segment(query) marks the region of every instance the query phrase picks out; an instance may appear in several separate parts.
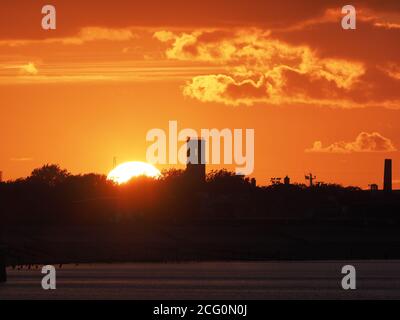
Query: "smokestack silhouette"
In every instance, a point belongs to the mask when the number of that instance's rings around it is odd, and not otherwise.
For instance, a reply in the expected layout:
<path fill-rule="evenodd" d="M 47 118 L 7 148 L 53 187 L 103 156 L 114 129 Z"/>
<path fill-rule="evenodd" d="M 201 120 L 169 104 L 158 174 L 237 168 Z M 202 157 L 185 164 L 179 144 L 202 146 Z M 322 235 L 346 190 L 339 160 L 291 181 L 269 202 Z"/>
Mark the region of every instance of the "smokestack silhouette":
<path fill-rule="evenodd" d="M 387 192 L 391 192 L 392 190 L 392 159 L 385 159 L 384 178 L 384 191 Z"/>

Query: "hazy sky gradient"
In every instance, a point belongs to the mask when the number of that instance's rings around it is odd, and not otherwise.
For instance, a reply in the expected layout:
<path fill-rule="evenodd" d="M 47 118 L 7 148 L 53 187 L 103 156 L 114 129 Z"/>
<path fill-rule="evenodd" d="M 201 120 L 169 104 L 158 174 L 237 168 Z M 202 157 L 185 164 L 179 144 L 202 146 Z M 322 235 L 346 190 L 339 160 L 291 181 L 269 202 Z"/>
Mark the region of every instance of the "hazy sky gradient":
<path fill-rule="evenodd" d="M 357 31 L 346 31 L 341 28 L 341 1 L 202 1 L 60 1 L 51 1 L 57 8 L 57 31 L 44 31 L 41 27 L 41 8 L 47 1 L 17 1 L 3 0 L 0 5 L 0 52 L 1 138 L 0 169 L 7 180 L 29 175 L 32 169 L 46 163 L 57 163 L 75 173 L 95 172 L 106 173 L 111 169 L 113 156 L 120 161 L 144 161 L 147 147 L 146 132 L 153 128 L 168 129 L 168 121 L 177 120 L 181 128 L 255 128 L 255 176 L 260 184 L 267 184 L 270 178 L 288 175 L 295 181 L 304 182 L 304 174 L 311 171 L 322 181 L 366 187 L 370 183 L 383 184 L 383 159 L 394 158 L 395 187 L 400 188 L 400 68 L 400 1 L 352 1 L 358 13 Z"/>

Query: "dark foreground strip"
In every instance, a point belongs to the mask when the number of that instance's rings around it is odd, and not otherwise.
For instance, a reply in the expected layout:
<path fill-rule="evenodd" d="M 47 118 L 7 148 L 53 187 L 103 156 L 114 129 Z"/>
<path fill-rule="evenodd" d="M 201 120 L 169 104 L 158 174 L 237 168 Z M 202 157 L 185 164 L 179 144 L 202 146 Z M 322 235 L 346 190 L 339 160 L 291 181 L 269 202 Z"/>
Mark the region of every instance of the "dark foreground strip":
<path fill-rule="evenodd" d="M 3 315 L 7 314 L 9 319 L 14 316 L 24 316 L 41 315 L 45 318 L 50 315 L 53 320 L 59 316 L 64 318 L 75 319 L 87 316 L 94 320 L 98 314 L 103 319 L 207 319 L 279 319 L 286 316 L 307 316 L 307 319 L 312 318 L 319 319 L 328 317 L 330 319 L 348 319 L 353 316 L 358 318 L 364 314 L 371 318 L 381 319 L 398 310 L 399 305 L 398 301 L 0 301 L 0 309 Z"/>

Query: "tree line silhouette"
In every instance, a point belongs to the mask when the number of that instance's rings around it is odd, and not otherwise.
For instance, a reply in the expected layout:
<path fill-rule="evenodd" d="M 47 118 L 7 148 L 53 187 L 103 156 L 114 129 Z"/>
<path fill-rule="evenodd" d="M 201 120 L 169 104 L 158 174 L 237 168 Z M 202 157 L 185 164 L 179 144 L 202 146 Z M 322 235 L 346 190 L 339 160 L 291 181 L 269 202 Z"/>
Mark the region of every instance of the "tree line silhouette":
<path fill-rule="evenodd" d="M 169 220 L 213 219 L 280 218 L 311 219 L 333 218 L 343 219 L 375 217 L 381 219 L 387 218 L 397 221 L 399 200 L 397 195 L 388 196 L 361 190 L 355 187 L 344 187 L 334 184 L 319 185 L 311 188 L 301 184 L 276 184 L 259 188 L 251 179 L 223 170 L 209 172 L 204 183 L 197 184 L 186 177 L 184 170 L 171 169 L 163 172 L 162 178 L 156 180 L 145 177 L 139 177 L 124 185 L 118 185 L 108 180 L 105 175 L 94 174 L 74 175 L 56 165 L 46 165 L 33 171 L 29 177 L 0 184 L 0 203 L 3 214 L 3 221 L 10 223 L 35 223 L 46 224 L 69 223 L 100 223 L 134 218 Z"/>

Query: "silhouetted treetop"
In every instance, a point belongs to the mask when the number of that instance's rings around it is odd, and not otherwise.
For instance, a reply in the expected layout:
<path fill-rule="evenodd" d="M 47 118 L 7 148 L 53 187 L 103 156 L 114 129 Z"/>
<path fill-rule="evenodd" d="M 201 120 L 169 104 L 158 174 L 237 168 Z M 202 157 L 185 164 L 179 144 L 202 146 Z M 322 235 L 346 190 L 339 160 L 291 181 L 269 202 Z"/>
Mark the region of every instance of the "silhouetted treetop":
<path fill-rule="evenodd" d="M 65 169 L 61 169 L 59 165 L 53 164 L 47 164 L 42 167 L 33 170 L 30 177 L 28 177 L 28 181 L 35 183 L 42 184 L 47 185 L 45 186 L 53 187 L 64 182 L 71 174 Z"/>

